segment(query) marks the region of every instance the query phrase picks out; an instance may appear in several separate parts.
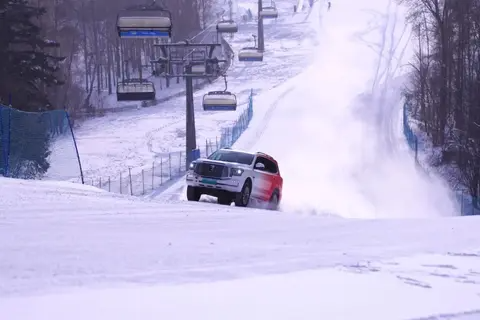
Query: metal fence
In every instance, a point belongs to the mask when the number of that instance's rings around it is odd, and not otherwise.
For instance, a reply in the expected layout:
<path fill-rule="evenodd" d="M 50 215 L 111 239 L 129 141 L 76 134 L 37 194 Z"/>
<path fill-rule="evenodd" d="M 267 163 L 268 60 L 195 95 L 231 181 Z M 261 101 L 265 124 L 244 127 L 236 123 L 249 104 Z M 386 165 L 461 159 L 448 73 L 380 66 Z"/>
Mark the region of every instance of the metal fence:
<path fill-rule="evenodd" d="M 455 191 L 455 196 L 456 200 L 459 205 L 461 212 L 460 212 L 462 216 L 480 215 L 480 207 L 478 197 L 473 197 L 467 193 L 463 191 Z M 423 148 L 419 146 L 419 141 L 410 125 L 409 113 L 411 110 L 410 106 L 407 101 L 403 107 L 403 132 L 407 142 L 407 143 L 414 152 L 416 164 L 420 166 L 418 159 L 419 148 Z"/>
<path fill-rule="evenodd" d="M 129 168 L 117 176 L 113 177 L 101 177 L 85 178 L 85 183 L 112 192 L 138 196 L 147 194 L 176 180 L 185 174 L 186 164 L 186 153 L 183 151 L 169 153 L 153 162 L 151 166 L 138 168 Z M 247 109 L 243 112 L 232 126 L 222 128 L 220 137 L 215 138 L 215 140 L 208 140 L 200 143 L 199 148 L 201 157 L 206 157 L 221 148 L 232 146 L 247 128 L 253 116 L 253 91 L 251 91 L 249 98 Z"/>
<path fill-rule="evenodd" d="M 40 179 L 45 178 L 57 180 L 64 180 L 68 179 L 82 181 L 82 174 L 75 140 L 67 112 L 63 110 L 56 110 L 41 112 L 24 112 L 9 106 L 0 105 L 0 175 L 20 179 Z"/>

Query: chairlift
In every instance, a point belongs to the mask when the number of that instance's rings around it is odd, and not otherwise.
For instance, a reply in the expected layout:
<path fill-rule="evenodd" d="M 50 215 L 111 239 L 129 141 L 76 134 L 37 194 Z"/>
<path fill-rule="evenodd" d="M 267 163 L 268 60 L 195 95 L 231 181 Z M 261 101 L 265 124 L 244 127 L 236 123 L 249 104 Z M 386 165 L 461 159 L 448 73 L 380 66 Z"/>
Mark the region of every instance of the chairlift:
<path fill-rule="evenodd" d="M 156 91 L 153 82 L 145 80 L 139 79 L 128 79 L 130 80 L 125 80 L 117 84 L 117 101 L 152 101 L 156 99 Z"/>
<path fill-rule="evenodd" d="M 263 52 L 259 51 L 258 48 L 254 47 L 245 47 L 240 50 L 238 54 L 238 58 L 240 62 L 262 62 L 263 60 Z"/>
<path fill-rule="evenodd" d="M 204 95 L 203 100 L 203 107 L 204 111 L 235 111 L 237 107 L 237 99 L 236 95 L 231 93 L 232 92 L 227 91 L 228 87 L 228 82 L 227 84 L 226 76 L 224 76 L 225 86 L 225 91 L 211 91 Z"/>
<path fill-rule="evenodd" d="M 269 7 L 265 7 L 259 12 L 259 16 L 262 18 L 267 19 L 274 19 L 278 18 L 278 11 L 275 6 L 271 6 Z"/>
<path fill-rule="evenodd" d="M 196 75 L 204 75 L 206 72 L 206 64 L 204 63 L 196 63 L 191 65 L 191 69 L 190 73 Z"/>
<path fill-rule="evenodd" d="M 166 10 L 157 8 L 153 9 L 122 10 L 117 17 L 117 29 L 120 38 L 171 38 L 172 30 L 172 22 L 171 13 Z"/>
<path fill-rule="evenodd" d="M 232 20 L 222 20 L 217 24 L 216 29 L 218 33 L 234 33 L 238 32 L 238 25 Z"/>

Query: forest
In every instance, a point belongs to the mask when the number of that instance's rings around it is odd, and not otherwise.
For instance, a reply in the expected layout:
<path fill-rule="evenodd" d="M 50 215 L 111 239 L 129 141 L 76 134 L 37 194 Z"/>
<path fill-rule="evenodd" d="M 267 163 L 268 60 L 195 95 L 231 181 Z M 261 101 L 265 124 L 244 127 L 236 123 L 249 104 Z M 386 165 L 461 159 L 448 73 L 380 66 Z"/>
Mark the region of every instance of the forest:
<path fill-rule="evenodd" d="M 127 43 L 120 40 L 116 31 L 116 21 L 118 12 L 130 6 L 139 4 L 139 0 L 0 0 L 0 86 L 0 103 L 7 104 L 12 103 L 15 108 L 26 111 L 39 111 L 65 108 L 74 119 L 85 113 L 94 114 L 99 106 L 93 97 L 97 95 L 115 93 L 116 82 L 128 73 L 138 73 L 150 61 L 153 40 L 135 40 Z M 156 4 L 161 5 L 171 13 L 174 26 L 173 31 L 173 41 L 183 40 L 199 32 L 215 14 L 212 0 L 157 0 Z M 146 0 L 145 4 L 150 4 L 152 0 Z"/>
<path fill-rule="evenodd" d="M 405 92 L 411 115 L 419 124 L 420 128 L 435 151 L 430 153 L 429 164 L 443 171 L 454 188 L 467 190 L 473 198 L 478 198 L 480 178 L 480 0 L 397 0 L 401 4 L 407 5 L 409 12 L 408 18 L 413 30 L 415 42 L 415 59 L 411 64 L 412 70 L 410 82 Z"/>

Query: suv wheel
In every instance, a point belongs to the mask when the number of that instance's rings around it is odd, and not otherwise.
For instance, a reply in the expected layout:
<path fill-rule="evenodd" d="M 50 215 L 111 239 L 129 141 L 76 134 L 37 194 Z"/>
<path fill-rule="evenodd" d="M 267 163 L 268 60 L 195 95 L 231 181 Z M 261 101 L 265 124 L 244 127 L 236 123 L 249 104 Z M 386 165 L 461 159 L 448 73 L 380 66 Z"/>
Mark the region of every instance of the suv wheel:
<path fill-rule="evenodd" d="M 268 206 L 267 205 L 268 210 L 276 210 L 278 209 L 279 201 L 279 197 L 277 192 L 275 191 L 272 195 L 269 201 Z"/>
<path fill-rule="evenodd" d="M 197 187 L 189 186 L 187 188 L 187 200 L 190 201 L 199 201 L 201 196 L 201 192 L 200 191 Z"/>
<path fill-rule="evenodd" d="M 247 207 L 250 199 L 251 191 L 251 183 L 250 181 L 246 181 L 241 191 L 242 192 L 237 193 L 235 199 L 235 205 L 241 207 Z"/>

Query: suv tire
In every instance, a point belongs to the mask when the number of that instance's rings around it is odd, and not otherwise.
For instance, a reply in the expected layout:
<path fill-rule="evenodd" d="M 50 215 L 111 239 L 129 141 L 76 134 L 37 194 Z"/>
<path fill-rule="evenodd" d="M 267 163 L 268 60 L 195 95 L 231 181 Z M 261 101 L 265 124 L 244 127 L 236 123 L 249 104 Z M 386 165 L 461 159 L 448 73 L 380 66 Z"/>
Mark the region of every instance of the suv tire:
<path fill-rule="evenodd" d="M 235 197 L 235 206 L 242 207 L 247 207 L 249 203 L 251 193 L 252 185 L 251 183 L 248 179 L 244 184 L 242 188 L 241 192 L 237 193 Z"/>
<path fill-rule="evenodd" d="M 187 200 L 190 201 L 199 201 L 201 196 L 201 192 L 200 191 L 197 187 L 189 186 L 187 188 Z"/>

